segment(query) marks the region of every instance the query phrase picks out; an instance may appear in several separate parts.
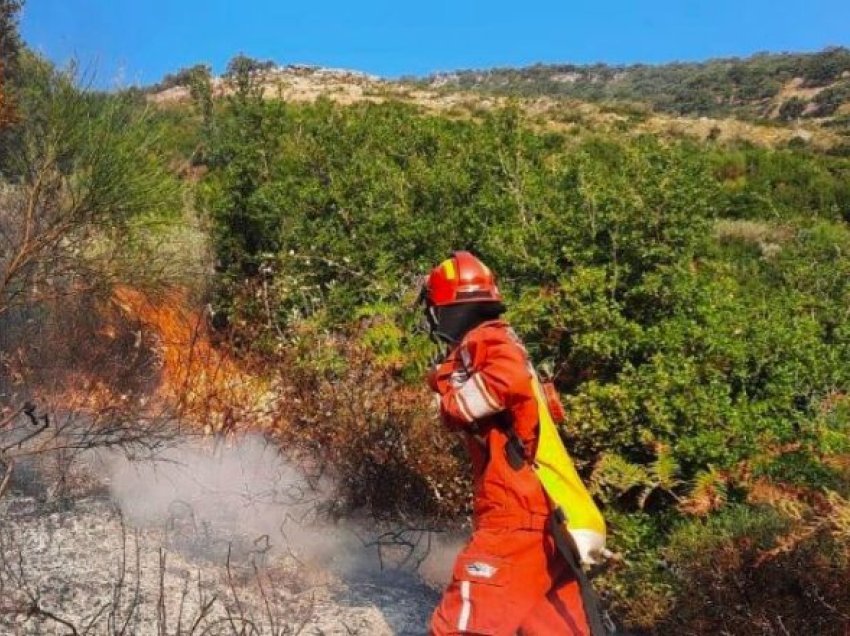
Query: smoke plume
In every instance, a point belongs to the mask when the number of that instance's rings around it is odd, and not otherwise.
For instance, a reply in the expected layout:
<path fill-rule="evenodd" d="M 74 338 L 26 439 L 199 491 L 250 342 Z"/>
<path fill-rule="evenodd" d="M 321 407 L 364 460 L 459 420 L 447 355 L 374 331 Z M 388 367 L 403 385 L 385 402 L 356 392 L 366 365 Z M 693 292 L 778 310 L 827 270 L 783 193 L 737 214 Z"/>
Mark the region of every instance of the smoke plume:
<path fill-rule="evenodd" d="M 332 516 L 333 484 L 328 481 L 310 483 L 300 471 L 285 460 L 277 449 L 258 436 L 244 436 L 224 442 L 209 438 L 187 441 L 164 452 L 154 461 L 131 461 L 121 455 L 101 456 L 100 463 L 106 472 L 111 492 L 128 523 L 135 526 L 161 527 L 173 546 L 206 558 L 220 559 L 229 553 L 239 558 L 291 555 L 303 563 L 328 569 L 340 574 L 417 568 L 427 582 L 439 587 L 449 580 L 454 557 L 460 546 L 458 540 L 435 534 L 407 532 L 401 536 L 412 545 L 385 545 L 378 539 L 389 530 L 364 522 L 334 520 Z"/>

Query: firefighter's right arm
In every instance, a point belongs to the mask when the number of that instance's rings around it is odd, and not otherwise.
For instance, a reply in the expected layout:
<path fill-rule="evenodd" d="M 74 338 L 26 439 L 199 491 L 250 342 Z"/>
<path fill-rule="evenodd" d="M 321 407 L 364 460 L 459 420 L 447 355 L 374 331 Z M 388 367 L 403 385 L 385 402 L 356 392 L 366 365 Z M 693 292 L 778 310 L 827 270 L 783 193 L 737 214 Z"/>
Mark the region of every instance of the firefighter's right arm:
<path fill-rule="evenodd" d="M 445 395 L 451 392 L 452 384 L 452 377 L 456 370 L 455 362 L 451 359 L 449 359 L 432 367 L 427 376 L 427 382 L 435 397 L 435 405 L 441 421 L 449 430 L 456 431 L 463 430 L 466 423 L 465 420 L 454 418 L 451 413 L 445 407 Z"/>
<path fill-rule="evenodd" d="M 518 382 L 526 375 L 524 360 L 517 353 L 516 347 L 507 342 L 472 341 L 463 344 L 455 357 L 456 361 L 434 370 L 432 385 L 440 395 L 440 409 L 443 420 L 451 428 L 461 428 L 505 410 L 510 403 Z"/>

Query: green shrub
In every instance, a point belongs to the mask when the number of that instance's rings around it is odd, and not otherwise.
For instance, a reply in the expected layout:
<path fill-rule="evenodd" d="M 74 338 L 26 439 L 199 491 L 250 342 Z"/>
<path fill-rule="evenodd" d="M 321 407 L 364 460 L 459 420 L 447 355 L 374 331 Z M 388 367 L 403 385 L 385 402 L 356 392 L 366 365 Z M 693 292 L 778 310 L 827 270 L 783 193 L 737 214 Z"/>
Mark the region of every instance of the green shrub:
<path fill-rule="evenodd" d="M 337 106 L 323 100 L 308 106 L 262 101 L 248 87 L 219 106 L 207 131 L 208 170 L 199 187 L 199 204 L 210 216 L 219 266 L 216 301 L 247 348 L 266 356 L 285 349 L 311 364 L 289 367 L 295 380 L 322 377 L 353 387 L 364 380 L 357 360 L 365 361 L 387 400 L 410 401 L 430 353 L 428 341 L 414 331 L 417 278 L 456 248 L 475 249 L 499 274 L 511 319 L 537 362 L 550 367 L 563 394 L 569 417 L 563 432 L 582 472 L 592 481 L 614 529 L 613 543 L 635 567 L 604 579 L 612 606 L 623 609 L 634 626 L 662 626 L 704 571 L 682 579 L 670 562 L 682 567 L 704 538 L 686 539 L 702 525 L 719 538 L 706 553 L 726 552 L 744 536 L 770 537 L 781 530 L 781 520 L 745 502 L 752 478 L 782 479 L 795 488 L 837 488 L 845 477 L 820 465 L 825 456 L 846 447 L 846 426 L 822 406 L 826 398 L 850 387 L 850 336 L 845 315 L 850 297 L 850 238 L 844 220 L 850 202 L 847 160 L 798 149 L 769 150 L 743 144 L 698 146 L 694 142 L 580 133 L 568 139 L 534 132 L 515 107 L 484 114 L 481 121 L 448 120 L 396 103 Z M 363 411 L 363 438 L 371 445 L 335 461 L 345 482 L 382 493 L 353 503 L 385 508 L 402 504 L 379 487 L 387 473 L 387 448 L 416 447 L 429 458 L 410 469 L 392 463 L 391 474 L 411 487 L 404 501 L 444 517 L 465 514 L 459 459 L 427 455 L 435 424 L 412 412 L 381 416 Z M 354 448 L 359 442 L 327 429 L 326 449 Z M 303 409 L 304 436 L 326 430 Z M 329 421 L 350 420 L 342 404 L 330 409 Z M 432 488 L 451 483 L 451 495 Z"/>

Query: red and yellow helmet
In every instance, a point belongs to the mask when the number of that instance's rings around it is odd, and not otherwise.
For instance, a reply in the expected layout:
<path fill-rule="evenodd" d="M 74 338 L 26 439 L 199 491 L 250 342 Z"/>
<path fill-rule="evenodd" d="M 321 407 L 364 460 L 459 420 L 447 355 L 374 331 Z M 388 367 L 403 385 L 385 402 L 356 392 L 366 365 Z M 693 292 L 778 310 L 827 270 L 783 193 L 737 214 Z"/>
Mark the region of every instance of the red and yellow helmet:
<path fill-rule="evenodd" d="M 430 272 L 423 289 L 423 299 L 429 306 L 440 307 L 465 303 L 492 302 L 503 302 L 493 272 L 482 262 L 468 251 L 457 251 Z"/>

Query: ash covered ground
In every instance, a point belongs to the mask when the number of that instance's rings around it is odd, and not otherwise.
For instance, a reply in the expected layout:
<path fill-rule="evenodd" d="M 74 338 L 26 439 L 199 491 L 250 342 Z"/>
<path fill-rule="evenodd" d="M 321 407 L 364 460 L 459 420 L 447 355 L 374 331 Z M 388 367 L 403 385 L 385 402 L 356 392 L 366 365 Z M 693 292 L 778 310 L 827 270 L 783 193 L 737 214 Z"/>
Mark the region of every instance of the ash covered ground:
<path fill-rule="evenodd" d="M 250 635 L 327 634 L 423 634 L 459 543 L 408 524 L 394 527 L 364 521 L 334 520 L 322 480 L 308 482 L 273 450 L 254 437 L 222 444 L 191 442 L 164 452 L 156 461 L 136 462 L 116 454 L 93 453 L 61 465 L 23 464 L 16 467 L 13 486 L 0 501 L 0 634 Z"/>

